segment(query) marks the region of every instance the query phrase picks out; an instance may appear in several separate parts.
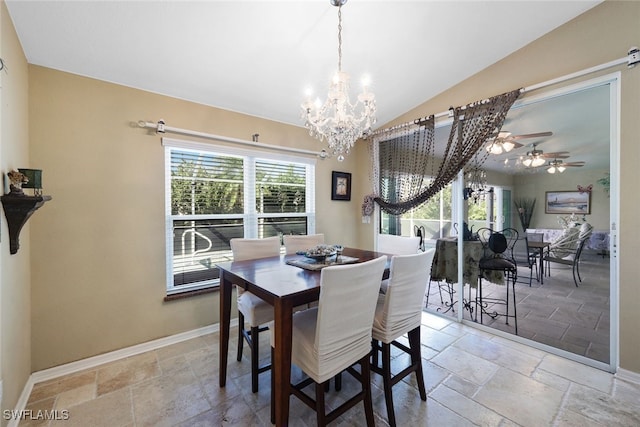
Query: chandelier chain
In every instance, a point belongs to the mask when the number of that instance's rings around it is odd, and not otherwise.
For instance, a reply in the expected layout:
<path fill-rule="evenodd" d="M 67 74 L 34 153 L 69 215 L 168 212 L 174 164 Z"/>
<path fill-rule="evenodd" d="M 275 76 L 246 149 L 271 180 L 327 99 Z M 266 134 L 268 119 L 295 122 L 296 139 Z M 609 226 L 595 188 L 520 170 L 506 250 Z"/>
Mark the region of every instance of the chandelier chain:
<path fill-rule="evenodd" d="M 340 4 L 338 8 L 338 72 L 342 71 L 342 17 L 341 10 L 342 4 Z"/>

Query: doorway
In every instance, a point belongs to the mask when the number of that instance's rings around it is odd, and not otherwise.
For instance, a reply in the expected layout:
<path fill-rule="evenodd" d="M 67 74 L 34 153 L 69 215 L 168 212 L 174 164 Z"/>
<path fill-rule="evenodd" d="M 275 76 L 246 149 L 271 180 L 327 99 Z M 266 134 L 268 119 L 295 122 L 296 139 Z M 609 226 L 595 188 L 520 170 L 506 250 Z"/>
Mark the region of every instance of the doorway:
<path fill-rule="evenodd" d="M 619 72 L 553 89 L 541 89 L 527 94 L 516 102 L 508 114 L 502 129 L 517 135 L 551 132 L 549 137 L 518 140 L 522 146 L 500 156 L 490 156 L 483 166 L 487 169 L 488 184 L 504 188 L 496 202 L 497 221 L 511 226 L 524 233 L 513 201 L 521 196 L 536 200 L 536 204 L 529 228 L 551 231 L 549 235 L 563 232 L 562 222 L 570 216 L 550 213 L 546 209 L 546 192 L 590 190 L 590 210 L 572 219 L 591 224 L 600 238 L 612 242 L 615 237 L 619 205 L 616 196 L 609 193 L 604 181 L 615 187 L 618 181 L 619 113 Z M 580 265 L 582 281 L 575 287 L 570 267 L 551 265 L 551 275 L 538 282 L 534 277 L 532 285 L 518 283 L 515 291 L 519 333 L 516 337 L 512 317 L 507 326 L 503 317 L 484 318 L 482 326 L 470 315 L 468 303 L 473 296 L 464 284 L 453 284 L 454 297 L 438 308 L 440 293 L 444 288 L 431 285 L 429 309 L 453 316 L 470 325 L 491 330 L 536 347 L 613 372 L 618 363 L 617 334 L 618 259 L 616 253 L 609 251 L 607 244 L 593 240 L 583 252 Z M 545 158 L 545 163 L 535 168 L 523 167 L 523 157 L 534 150 L 556 154 L 559 158 Z M 548 173 L 552 160 L 559 160 L 568 164 L 561 173 Z M 504 286 L 496 285 L 495 294 L 504 293 Z M 454 218 L 452 222 L 461 222 L 463 218 Z"/>

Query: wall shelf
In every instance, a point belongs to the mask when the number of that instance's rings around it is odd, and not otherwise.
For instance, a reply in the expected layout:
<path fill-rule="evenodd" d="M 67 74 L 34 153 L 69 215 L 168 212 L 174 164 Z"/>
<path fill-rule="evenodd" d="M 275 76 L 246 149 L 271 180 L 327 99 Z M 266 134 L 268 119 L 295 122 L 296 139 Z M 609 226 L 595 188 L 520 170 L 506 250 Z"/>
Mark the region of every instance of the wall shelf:
<path fill-rule="evenodd" d="M 10 244 L 10 254 L 16 254 L 19 248 L 19 236 L 21 229 L 34 212 L 42 206 L 53 197 L 49 196 L 34 196 L 6 194 L 0 197 L 8 224 Z"/>

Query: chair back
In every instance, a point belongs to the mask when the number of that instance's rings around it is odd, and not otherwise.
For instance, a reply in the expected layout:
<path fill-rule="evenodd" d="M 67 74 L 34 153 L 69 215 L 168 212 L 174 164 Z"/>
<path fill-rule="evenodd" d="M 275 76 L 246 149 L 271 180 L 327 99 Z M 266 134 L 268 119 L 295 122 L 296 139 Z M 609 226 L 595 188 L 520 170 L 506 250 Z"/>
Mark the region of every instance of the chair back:
<path fill-rule="evenodd" d="M 588 241 L 588 237 L 586 237 L 581 240 L 576 251 L 576 256 L 575 254 L 574 262 L 579 262 L 581 254 L 585 246 Z"/>
<path fill-rule="evenodd" d="M 294 254 L 299 251 L 305 251 L 314 247 L 321 244 L 325 244 L 324 234 L 314 234 L 310 235 L 283 235 L 283 240 L 285 248 L 286 254 Z"/>
<path fill-rule="evenodd" d="M 573 257 L 574 263 L 579 262 L 581 254 L 586 244 L 589 240 L 591 236 L 593 231 L 593 227 L 587 223 L 583 223 L 580 228 L 578 236 L 578 245 L 575 252 L 575 255 L 567 257 L 565 258 L 569 258 Z"/>
<path fill-rule="evenodd" d="M 544 233 L 532 233 L 528 232 L 527 231 L 526 236 L 527 241 L 532 242 L 543 242 L 544 240 Z"/>
<path fill-rule="evenodd" d="M 593 231 L 593 226 L 590 224 L 585 222 L 581 225 L 579 230 L 578 237 L 580 240 L 584 240 L 589 239 Z"/>
<path fill-rule="evenodd" d="M 420 240 L 420 236 L 400 236 L 384 234 L 378 234 L 376 251 L 389 254 L 398 255 L 416 254 L 419 250 Z"/>
<path fill-rule="evenodd" d="M 509 258 L 513 259 L 513 250 L 519 236 L 518 231 L 512 228 L 508 228 L 504 229 L 500 232 L 494 231 L 488 228 L 480 228 L 478 231 L 478 237 L 482 244 L 484 251 L 483 258 L 497 257 L 502 258 Z"/>
<path fill-rule="evenodd" d="M 374 337 L 388 343 L 419 326 L 421 322 L 424 295 L 428 281 L 435 249 L 430 249 L 418 254 L 393 256 L 391 260 L 389 282 L 382 306 L 377 309 L 374 325 Z"/>
<path fill-rule="evenodd" d="M 251 259 L 265 258 L 279 255 L 281 246 L 279 236 L 275 236 L 271 237 L 259 239 L 235 238 L 229 239 L 234 261 L 241 261 Z"/>
<path fill-rule="evenodd" d="M 544 241 L 544 233 L 536 233 L 526 232 L 524 239 L 526 247 L 526 254 L 528 259 L 529 265 L 536 260 L 539 253 L 539 249 L 531 247 L 530 243 L 533 242 L 540 243 Z"/>
<path fill-rule="evenodd" d="M 321 280 L 314 348 L 318 358 L 319 368 L 322 378 L 317 382 L 322 382 L 340 372 L 370 352 L 371 348 L 371 331 L 380 283 L 387 260 L 385 255 L 373 260 L 356 264 L 343 265 L 327 267 L 321 270 Z"/>

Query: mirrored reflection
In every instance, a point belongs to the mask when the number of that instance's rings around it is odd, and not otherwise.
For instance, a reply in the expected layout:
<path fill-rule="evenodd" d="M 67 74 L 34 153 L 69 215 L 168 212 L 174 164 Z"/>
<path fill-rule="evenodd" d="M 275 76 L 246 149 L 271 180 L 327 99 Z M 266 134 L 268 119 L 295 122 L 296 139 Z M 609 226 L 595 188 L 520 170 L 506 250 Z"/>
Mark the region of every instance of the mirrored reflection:
<path fill-rule="evenodd" d="M 461 300 L 463 318 L 512 334 L 598 361 L 610 363 L 610 265 L 608 234 L 610 219 L 608 186 L 610 141 L 609 84 L 598 86 L 546 99 L 539 95 L 536 102 L 518 102 L 509 113 L 502 130 L 515 136 L 513 147 L 500 153 L 491 152 L 482 167 L 487 172 L 484 197 L 466 197 L 461 207 L 465 220 L 459 225 L 456 221 L 455 191 L 465 192 L 454 185 L 444 197 L 449 205 L 434 202 L 428 216 L 449 215 L 449 223 L 430 224 L 426 246 L 437 248 L 425 299 L 426 309 L 457 318 Z M 484 228 L 500 232 L 513 228 L 515 238 L 505 232 L 507 247 L 498 255 L 481 236 Z M 463 235 L 463 286 L 458 285 L 458 233 Z M 481 258 L 505 258 L 515 261 L 515 275 L 500 260 L 482 265 Z M 566 195 L 586 201 L 564 203 L 560 198 Z M 411 221 L 421 222 L 426 213 L 414 214 Z M 481 286 L 478 277 L 483 270 Z"/>

